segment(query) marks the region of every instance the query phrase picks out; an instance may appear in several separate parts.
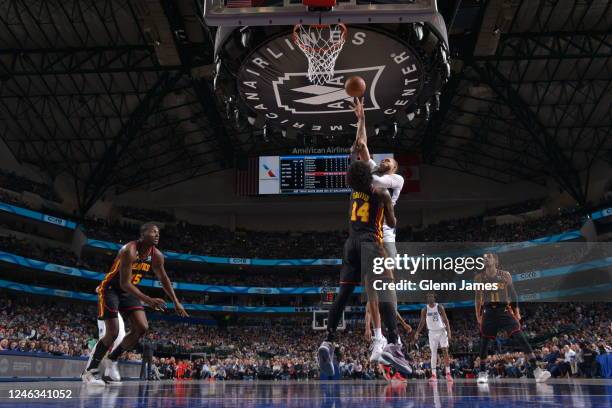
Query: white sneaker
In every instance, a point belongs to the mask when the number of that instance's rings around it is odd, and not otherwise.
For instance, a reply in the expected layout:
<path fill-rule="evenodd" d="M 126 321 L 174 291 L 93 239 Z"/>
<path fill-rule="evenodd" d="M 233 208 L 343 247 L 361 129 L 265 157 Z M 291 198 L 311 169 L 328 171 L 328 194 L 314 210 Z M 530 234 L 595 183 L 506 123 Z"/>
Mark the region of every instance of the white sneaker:
<path fill-rule="evenodd" d="M 488 376 L 486 372 L 481 372 L 478 374 L 477 383 L 485 384 L 488 383 Z"/>
<path fill-rule="evenodd" d="M 120 382 L 121 378 L 118 367 L 118 361 L 113 361 L 109 359 L 106 359 L 105 364 L 106 365 L 104 377 L 109 379 L 110 381 L 115 382 Z"/>
<path fill-rule="evenodd" d="M 378 362 L 380 358 L 381 354 L 383 350 L 387 344 L 387 339 L 383 336 L 379 337 L 381 338 L 374 338 L 374 339 L 370 347 L 371 351 L 370 362 Z"/>
<path fill-rule="evenodd" d="M 546 381 L 551 377 L 551 373 L 538 367 L 534 371 L 534 376 L 537 383 L 541 383 Z"/>
<path fill-rule="evenodd" d="M 96 369 L 90 369 L 92 370 L 87 370 L 82 373 L 81 378 L 83 382 L 89 385 L 104 386 L 106 385 L 104 381 L 98 377 L 98 370 Z"/>

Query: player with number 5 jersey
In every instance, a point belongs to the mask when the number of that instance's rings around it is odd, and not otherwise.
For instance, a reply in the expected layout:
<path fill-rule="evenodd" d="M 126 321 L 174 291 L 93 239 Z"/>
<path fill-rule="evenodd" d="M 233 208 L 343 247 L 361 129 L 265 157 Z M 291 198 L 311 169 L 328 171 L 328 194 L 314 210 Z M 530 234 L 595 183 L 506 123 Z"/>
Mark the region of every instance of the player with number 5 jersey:
<path fill-rule="evenodd" d="M 110 269 L 97 289 L 98 299 L 98 319 L 104 321 L 105 328 L 104 334 L 94 347 L 86 368 L 82 375 L 83 382 L 93 385 L 105 385 L 104 381 L 99 377 L 98 367 L 117 338 L 119 331 L 118 313 L 130 320 L 130 330 L 119 344 L 108 354 L 106 363 L 105 377 L 117 381 L 121 379 L 118 369 L 118 359 L 124 352 L 132 349 L 148 329 L 148 322 L 144 310 L 144 303 L 156 310 L 165 310 L 166 304 L 165 299 L 149 297 L 137 288 L 144 275 L 153 272 L 162 285 L 164 291 L 172 301 L 177 314 L 182 317 L 186 317 L 187 313 L 175 294 L 170 281 L 165 270 L 163 254 L 157 249 L 160 234 L 159 227 L 153 223 L 145 223 L 140 230 L 140 238 L 124 245 L 119 251 Z"/>

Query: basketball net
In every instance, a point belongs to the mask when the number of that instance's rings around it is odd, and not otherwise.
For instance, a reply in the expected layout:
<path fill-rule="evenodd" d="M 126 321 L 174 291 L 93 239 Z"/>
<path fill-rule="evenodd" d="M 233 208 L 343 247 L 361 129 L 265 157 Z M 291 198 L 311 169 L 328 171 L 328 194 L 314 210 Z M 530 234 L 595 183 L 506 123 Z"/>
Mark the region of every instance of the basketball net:
<path fill-rule="evenodd" d="M 293 39 L 294 43 L 302 50 L 308 61 L 308 77 L 311 83 L 321 85 L 333 78 L 336 61 L 344 45 L 347 35 L 347 28 L 344 24 L 320 25 L 303 25 L 299 24 L 294 26 Z"/>

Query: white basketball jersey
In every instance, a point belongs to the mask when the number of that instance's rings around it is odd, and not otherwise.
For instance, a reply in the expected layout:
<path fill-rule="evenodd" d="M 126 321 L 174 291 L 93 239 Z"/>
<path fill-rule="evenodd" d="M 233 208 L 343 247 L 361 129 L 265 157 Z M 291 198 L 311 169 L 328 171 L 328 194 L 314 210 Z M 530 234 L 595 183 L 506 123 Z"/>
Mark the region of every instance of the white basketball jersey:
<path fill-rule="evenodd" d="M 429 305 L 426 305 L 426 321 L 428 330 L 441 330 L 445 329 L 445 325 L 442 320 L 438 310 L 438 304 L 436 303 L 433 307 L 429 307 Z"/>

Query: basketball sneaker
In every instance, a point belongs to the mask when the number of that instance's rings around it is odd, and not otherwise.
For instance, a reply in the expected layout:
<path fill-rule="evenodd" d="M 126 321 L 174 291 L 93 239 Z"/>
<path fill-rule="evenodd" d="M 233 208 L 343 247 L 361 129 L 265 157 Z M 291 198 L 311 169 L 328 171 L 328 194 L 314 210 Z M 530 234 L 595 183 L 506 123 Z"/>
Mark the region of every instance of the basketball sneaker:
<path fill-rule="evenodd" d="M 379 361 L 380 363 L 392 366 L 395 370 L 401 373 L 408 375 L 412 374 L 412 369 L 409 364 L 401 350 L 401 346 L 397 344 L 387 344 L 384 348 L 380 356 Z"/>
<path fill-rule="evenodd" d="M 477 383 L 484 384 L 488 383 L 488 375 L 487 373 L 483 371 L 484 372 L 479 372 L 477 380 Z"/>
<path fill-rule="evenodd" d="M 335 371 L 333 361 L 334 352 L 335 348 L 331 342 L 325 341 L 321 343 L 321 344 L 318 350 L 318 361 L 320 369 L 321 374 L 331 377 L 334 377 Z"/>
<path fill-rule="evenodd" d="M 437 382 L 437 375 L 434 371 L 429 379 L 429 382 Z"/>
<path fill-rule="evenodd" d="M 383 336 L 379 337 L 381 338 L 374 338 L 374 339 L 370 347 L 371 353 L 370 358 L 370 362 L 377 362 L 380 358 L 381 354 L 383 350 L 387 344 L 387 339 Z"/>
<path fill-rule="evenodd" d="M 98 369 L 93 369 L 89 370 L 86 370 L 82 373 L 81 378 L 83 382 L 89 385 L 101 386 L 105 386 L 105 382 L 101 379 L 100 379 L 98 375 L 99 373 Z"/>
<path fill-rule="evenodd" d="M 541 383 L 546 381 L 551 377 L 551 373 L 538 367 L 534 370 L 533 374 L 535 379 L 537 383 Z"/>
<path fill-rule="evenodd" d="M 105 364 L 106 366 L 104 376 L 103 378 L 106 379 L 111 382 L 120 382 L 121 378 L 118 367 L 118 361 L 113 361 L 107 358 Z"/>

